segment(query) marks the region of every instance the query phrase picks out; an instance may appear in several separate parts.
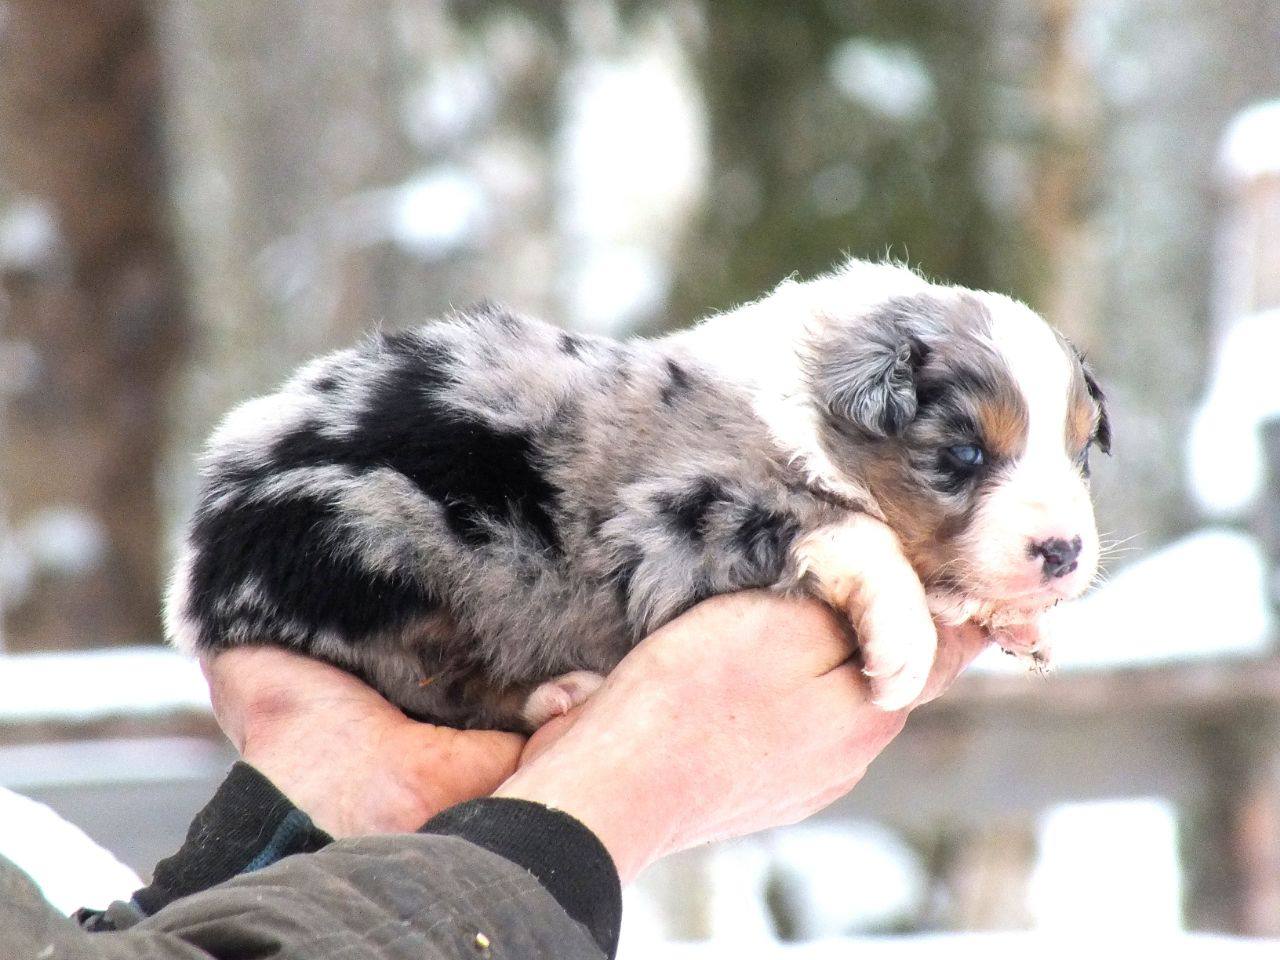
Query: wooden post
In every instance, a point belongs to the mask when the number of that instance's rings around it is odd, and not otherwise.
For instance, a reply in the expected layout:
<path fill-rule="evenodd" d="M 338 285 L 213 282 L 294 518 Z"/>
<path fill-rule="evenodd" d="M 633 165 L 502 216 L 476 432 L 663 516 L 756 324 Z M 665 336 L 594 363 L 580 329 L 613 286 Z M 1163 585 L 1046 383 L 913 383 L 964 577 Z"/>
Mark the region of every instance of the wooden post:
<path fill-rule="evenodd" d="M 1226 133 L 1220 153 L 1222 172 L 1222 193 L 1226 212 L 1218 241 L 1215 308 L 1219 336 L 1225 333 L 1237 319 L 1280 306 L 1280 101 L 1253 107 L 1239 114 Z"/>
<path fill-rule="evenodd" d="M 1280 725 L 1272 708 L 1235 715 L 1219 723 L 1188 731 L 1188 737 L 1200 743 L 1208 792 L 1203 804 L 1183 812 L 1182 846 L 1186 881 L 1185 888 L 1186 922 L 1190 929 L 1219 931 L 1238 935 L 1274 937 L 1280 935 Z"/>
<path fill-rule="evenodd" d="M 710 848 L 703 846 L 666 858 L 650 867 L 639 883 L 653 899 L 657 913 L 663 923 L 662 936 L 667 939 L 683 941 L 707 940 L 712 933 Z"/>
<path fill-rule="evenodd" d="M 921 930 L 1005 931 L 1029 929 L 1032 924 L 1028 891 L 1037 853 L 1034 823 L 1029 817 L 1013 816 L 994 819 L 980 826 L 958 831 L 951 825 L 927 847 L 925 859 L 928 871 L 930 888 L 921 922 Z"/>
<path fill-rule="evenodd" d="M 1224 715 L 1217 723 L 1191 726 L 1187 736 L 1200 744 L 1206 796 L 1198 806 L 1183 813 L 1183 839 L 1188 926 L 1254 936 L 1280 936 L 1280 712 L 1270 703 Z M 1280 102 L 1257 105 L 1240 113 L 1227 131 L 1220 152 L 1226 213 L 1219 240 L 1215 313 L 1220 339 L 1241 319 L 1280 307 Z M 1276 572 L 1280 569 L 1280 419 L 1259 425 L 1266 476 L 1251 525 L 1265 553 L 1269 575 L 1267 594 L 1273 610 L 1279 609 Z"/>
<path fill-rule="evenodd" d="M 1264 422 L 1259 429 L 1259 440 L 1262 450 L 1264 466 L 1264 483 L 1255 512 L 1253 527 L 1266 555 L 1270 576 L 1268 593 L 1273 610 L 1280 615 L 1280 417 Z"/>
<path fill-rule="evenodd" d="M 1188 735 L 1200 744 L 1207 795 L 1201 804 L 1183 814 L 1183 857 L 1187 877 L 1186 894 L 1187 924 L 1194 929 L 1209 929 L 1251 936 L 1280 936 L 1280 715 L 1273 704 L 1263 704 L 1226 715 L 1219 723 L 1197 725 Z M 1259 435 L 1265 466 L 1263 491 L 1255 508 L 1252 526 L 1267 559 L 1269 599 L 1273 610 L 1280 610 L 1280 583 L 1275 572 L 1280 571 L 1280 418 L 1260 424 Z"/>

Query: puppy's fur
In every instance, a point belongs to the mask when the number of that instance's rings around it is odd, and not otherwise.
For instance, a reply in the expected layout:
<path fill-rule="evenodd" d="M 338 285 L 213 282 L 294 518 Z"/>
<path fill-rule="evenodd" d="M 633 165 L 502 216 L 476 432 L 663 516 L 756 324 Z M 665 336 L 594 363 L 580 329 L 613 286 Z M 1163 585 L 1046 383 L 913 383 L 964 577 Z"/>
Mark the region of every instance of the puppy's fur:
<path fill-rule="evenodd" d="M 239 644 L 277 644 L 325 659 L 360 675 L 413 715 L 459 726 L 532 727 L 586 695 L 640 638 L 709 596 L 752 586 L 817 596 L 850 613 L 878 702 L 902 707 L 921 693 L 937 640 L 928 610 L 948 621 L 981 620 L 1012 650 L 1039 651 L 1034 617 L 1047 605 L 1082 592 L 1095 572 L 1097 541 L 1087 489 L 1087 448 L 1111 441 L 1100 390 L 1074 350 L 1025 306 L 1002 296 L 931 284 L 904 267 L 855 261 L 813 282 L 786 281 L 765 298 L 664 339 L 625 342 L 567 333 L 488 305 L 311 362 L 275 393 L 232 411 L 209 442 L 202 493 L 168 597 L 170 638 L 189 651 L 212 651 Z"/>

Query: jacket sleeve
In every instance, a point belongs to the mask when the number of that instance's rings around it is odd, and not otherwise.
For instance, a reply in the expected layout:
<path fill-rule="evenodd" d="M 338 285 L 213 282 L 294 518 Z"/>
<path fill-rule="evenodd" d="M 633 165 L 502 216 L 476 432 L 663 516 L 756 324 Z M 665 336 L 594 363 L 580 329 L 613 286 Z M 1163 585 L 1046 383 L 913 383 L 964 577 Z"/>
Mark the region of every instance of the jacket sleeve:
<path fill-rule="evenodd" d="M 91 933 L 56 913 L 17 869 L 0 861 L 0 957 L 36 960 L 244 960 L 248 958 L 368 958 L 372 960 L 431 960 L 449 958 L 599 960 L 607 955 L 583 925 L 571 917 L 541 883 L 524 868 L 459 836 L 418 834 L 343 840 L 315 853 L 288 857 L 273 865 L 181 899 L 125 930 Z"/>
<path fill-rule="evenodd" d="M 477 800 L 443 812 L 416 834 L 330 841 L 250 767 L 234 773 L 193 825 L 181 851 L 158 866 L 152 886 L 102 912 L 82 911 L 79 925 L 57 914 L 18 870 L 0 860 L 0 956 L 108 960 L 130 958 L 228 960 L 250 957 L 482 958 L 611 958 L 616 947 L 622 900 L 617 875 L 607 852 L 591 832 L 566 814 L 517 800 Z"/>

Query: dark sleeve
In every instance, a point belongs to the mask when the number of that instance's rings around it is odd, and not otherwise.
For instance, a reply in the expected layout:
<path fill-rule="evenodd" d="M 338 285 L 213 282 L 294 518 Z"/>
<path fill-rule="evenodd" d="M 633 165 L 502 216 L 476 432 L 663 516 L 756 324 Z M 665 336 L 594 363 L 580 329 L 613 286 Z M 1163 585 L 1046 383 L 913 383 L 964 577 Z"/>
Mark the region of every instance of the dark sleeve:
<path fill-rule="evenodd" d="M 0 860 L 0 957 L 52 960 L 260 960 L 267 958 L 370 960 L 499 960 L 600 960 L 607 955 L 582 924 L 572 918 L 530 871 L 459 836 L 414 834 L 340 840 L 315 853 L 288 857 L 271 866 L 238 876 L 214 888 L 179 899 L 124 931 L 90 933 L 55 912 L 21 874 Z"/>
<path fill-rule="evenodd" d="M 182 849 L 157 867 L 153 883 L 127 903 L 115 903 L 106 911 L 80 911 L 81 930 L 59 916 L 32 890 L 12 901 L 28 911 L 24 922 L 0 923 L 0 956 L 24 956 L 14 938 L 43 929 L 48 945 L 71 944 L 47 956 L 222 958 L 288 956 L 417 957 L 612 957 L 616 948 L 621 910 L 620 885 L 612 861 L 594 834 L 567 814 L 519 800 L 479 800 L 451 808 L 427 823 L 420 835 L 351 839 L 334 844 L 257 771 L 241 762 L 193 823 Z"/>
<path fill-rule="evenodd" d="M 196 815 L 178 852 L 157 864 L 151 884 L 135 892 L 130 902 L 116 902 L 104 910 L 80 909 L 74 917 L 85 929 L 96 932 L 123 929 L 158 911 L 175 900 L 209 888 L 237 876 L 270 865 L 291 854 L 313 852 L 323 848 L 333 839 L 316 825 L 255 768 L 241 761 L 236 762 L 210 802 Z"/>

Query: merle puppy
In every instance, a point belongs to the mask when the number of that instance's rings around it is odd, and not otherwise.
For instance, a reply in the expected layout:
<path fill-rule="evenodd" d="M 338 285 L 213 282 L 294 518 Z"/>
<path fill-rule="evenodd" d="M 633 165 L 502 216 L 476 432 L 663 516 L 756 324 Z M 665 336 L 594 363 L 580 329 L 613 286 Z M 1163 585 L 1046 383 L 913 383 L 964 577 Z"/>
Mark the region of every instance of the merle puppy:
<path fill-rule="evenodd" d="M 318 657 L 358 674 L 412 715 L 451 725 L 531 729 L 584 698 L 639 639 L 711 595 L 753 587 L 817 596 L 849 614 L 877 703 L 897 709 L 918 697 L 933 661 L 934 620 L 982 622 L 1009 651 L 1044 656 L 1035 618 L 1045 607 L 1085 590 L 1096 568 L 1098 544 L 1087 487 L 1089 447 L 1110 445 L 1101 392 L 1074 350 L 1027 307 L 1003 296 L 932 284 L 900 266 L 856 261 L 811 282 L 786 281 L 765 298 L 663 339 L 622 342 L 568 333 L 489 305 L 312 361 L 277 391 L 233 410 L 209 442 L 201 494 L 167 600 L 169 636 L 187 651 L 210 652 L 241 644 L 275 644 Z"/>

